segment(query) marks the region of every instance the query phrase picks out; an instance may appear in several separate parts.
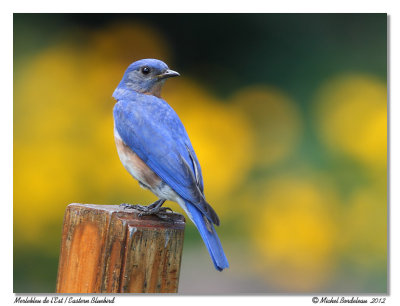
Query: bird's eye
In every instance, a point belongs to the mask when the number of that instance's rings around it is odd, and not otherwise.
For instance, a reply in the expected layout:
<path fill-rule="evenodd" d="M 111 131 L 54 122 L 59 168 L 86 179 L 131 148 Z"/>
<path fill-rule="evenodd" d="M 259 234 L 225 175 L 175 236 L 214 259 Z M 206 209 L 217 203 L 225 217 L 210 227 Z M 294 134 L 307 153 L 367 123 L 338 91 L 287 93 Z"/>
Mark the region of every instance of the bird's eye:
<path fill-rule="evenodd" d="M 146 66 L 145 66 L 141 68 L 141 72 L 145 75 L 149 74 L 150 72 L 150 68 Z"/>

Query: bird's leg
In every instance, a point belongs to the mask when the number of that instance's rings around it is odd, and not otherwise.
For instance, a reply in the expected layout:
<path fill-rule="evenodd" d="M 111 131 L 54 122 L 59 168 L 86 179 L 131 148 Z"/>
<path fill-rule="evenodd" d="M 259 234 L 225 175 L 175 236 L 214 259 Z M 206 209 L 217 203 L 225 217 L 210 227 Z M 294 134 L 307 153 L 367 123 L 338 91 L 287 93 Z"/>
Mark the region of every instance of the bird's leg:
<path fill-rule="evenodd" d="M 151 204 L 146 207 L 146 210 L 142 211 L 139 215 L 140 217 L 146 215 L 150 215 L 154 214 L 158 216 L 160 213 L 164 213 L 168 210 L 172 211 L 173 210 L 167 207 L 162 207 L 162 206 L 166 200 L 164 199 L 160 199 Z"/>
<path fill-rule="evenodd" d="M 149 209 L 147 210 L 151 210 L 156 209 L 161 207 L 165 201 L 166 200 L 162 200 L 160 199 L 156 201 L 151 204 L 150 204 L 147 206 L 145 207 Z"/>

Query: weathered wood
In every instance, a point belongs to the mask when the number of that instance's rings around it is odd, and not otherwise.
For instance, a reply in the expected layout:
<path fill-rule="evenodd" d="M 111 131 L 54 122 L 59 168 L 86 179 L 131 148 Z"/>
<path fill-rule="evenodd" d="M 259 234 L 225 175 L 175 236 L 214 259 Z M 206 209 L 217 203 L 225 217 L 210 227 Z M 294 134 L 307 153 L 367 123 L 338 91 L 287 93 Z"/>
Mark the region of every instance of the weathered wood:
<path fill-rule="evenodd" d="M 135 210 L 125 209 L 115 205 L 69 204 L 65 213 L 56 289 L 57 293 L 154 293 L 172 293 L 177 292 L 178 286 L 184 234 L 185 220 L 182 215 L 175 213 L 169 213 L 170 221 L 164 221 L 155 216 L 144 216 L 139 218 Z"/>

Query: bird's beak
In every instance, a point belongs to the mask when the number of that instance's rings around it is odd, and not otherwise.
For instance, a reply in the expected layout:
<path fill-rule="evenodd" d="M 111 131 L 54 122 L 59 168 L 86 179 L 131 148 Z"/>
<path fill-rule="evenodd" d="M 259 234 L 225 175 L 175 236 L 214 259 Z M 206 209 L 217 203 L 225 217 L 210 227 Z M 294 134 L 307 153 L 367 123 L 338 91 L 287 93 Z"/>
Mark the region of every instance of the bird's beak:
<path fill-rule="evenodd" d="M 177 72 L 169 69 L 164 72 L 161 74 L 157 76 L 161 79 L 163 79 L 173 77 L 179 76 L 181 75 Z"/>

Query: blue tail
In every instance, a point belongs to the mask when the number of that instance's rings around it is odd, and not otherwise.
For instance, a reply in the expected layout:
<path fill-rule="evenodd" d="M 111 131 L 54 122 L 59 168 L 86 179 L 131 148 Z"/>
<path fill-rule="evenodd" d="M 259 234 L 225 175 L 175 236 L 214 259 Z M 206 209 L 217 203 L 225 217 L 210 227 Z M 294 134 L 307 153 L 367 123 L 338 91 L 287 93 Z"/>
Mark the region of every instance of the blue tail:
<path fill-rule="evenodd" d="M 208 231 L 203 215 L 194 205 L 189 202 L 185 201 L 187 208 L 191 215 L 192 219 L 196 226 L 208 250 L 213 262 L 215 267 L 218 271 L 222 271 L 224 268 L 228 268 L 229 264 L 225 255 L 220 241 L 214 227 L 210 222 L 209 226 L 212 232 Z"/>

